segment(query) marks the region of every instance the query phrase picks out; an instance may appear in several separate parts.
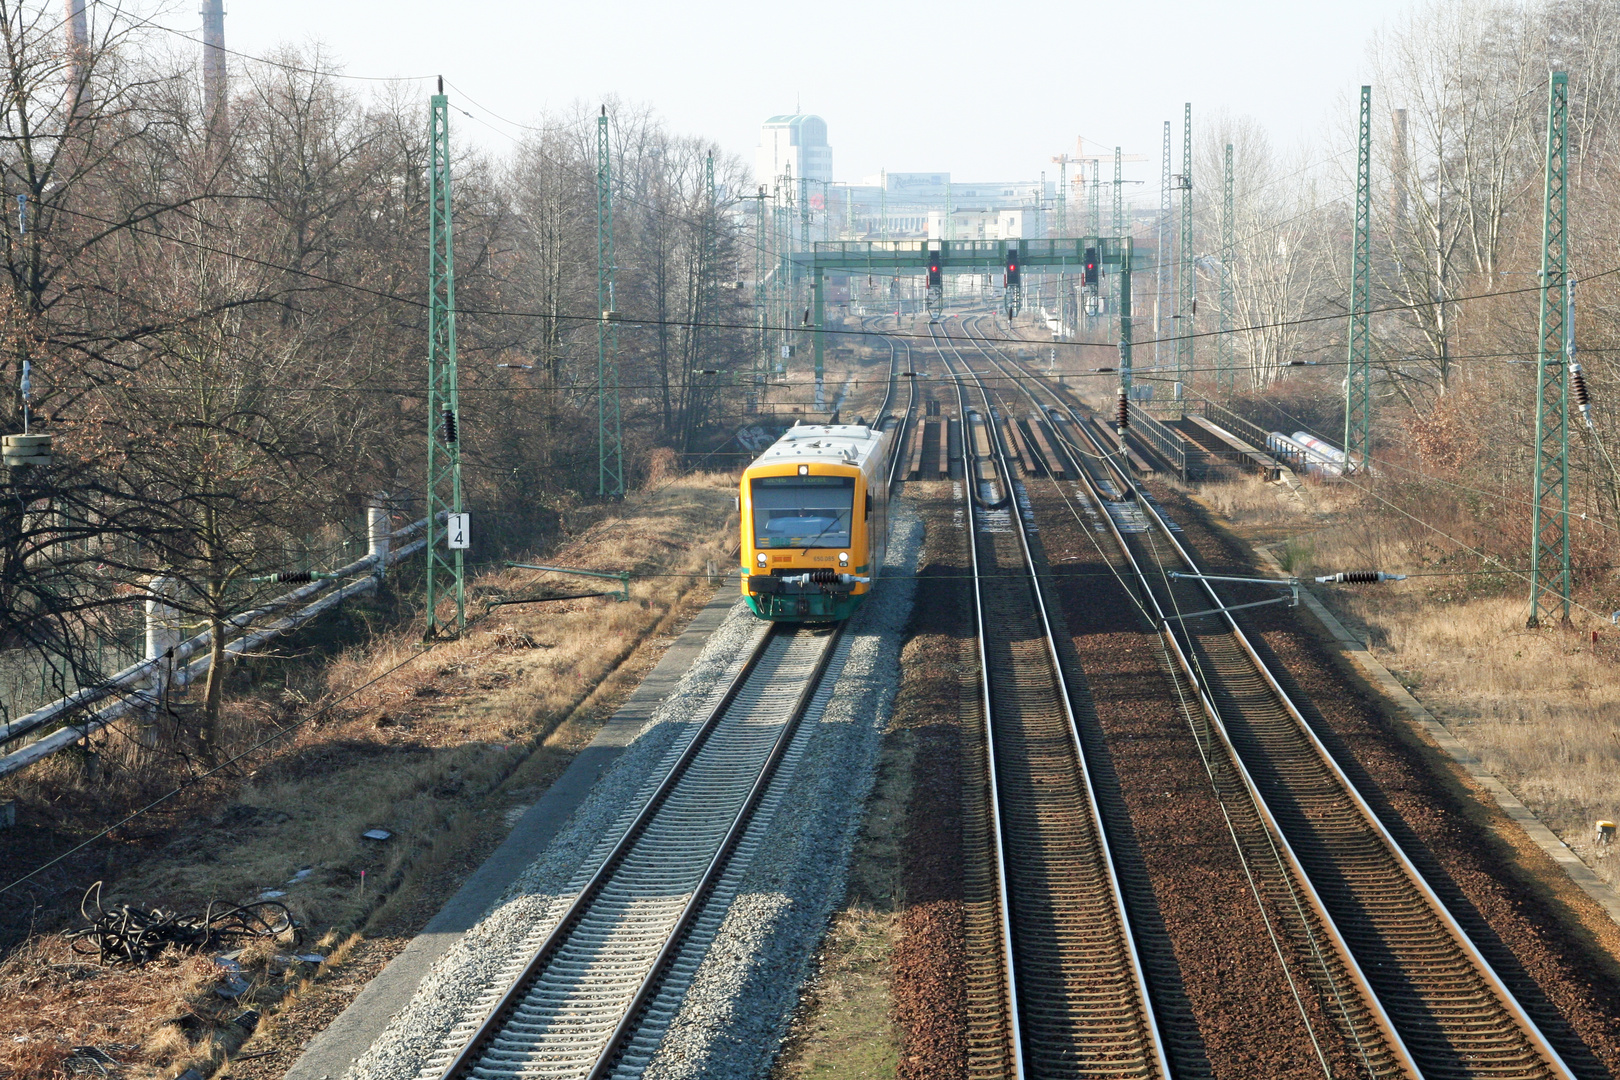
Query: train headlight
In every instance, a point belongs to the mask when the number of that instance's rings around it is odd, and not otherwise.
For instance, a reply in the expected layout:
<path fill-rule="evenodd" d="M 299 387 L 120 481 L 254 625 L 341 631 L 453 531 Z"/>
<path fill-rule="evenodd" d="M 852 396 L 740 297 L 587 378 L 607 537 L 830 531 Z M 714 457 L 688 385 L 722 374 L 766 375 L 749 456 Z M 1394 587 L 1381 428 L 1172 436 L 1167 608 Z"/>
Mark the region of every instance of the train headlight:
<path fill-rule="evenodd" d="M 849 562 L 849 556 L 847 552 L 840 552 L 838 556 L 838 562 L 840 566 L 847 566 Z"/>
<path fill-rule="evenodd" d="M 756 556 L 756 561 L 759 566 L 763 567 L 767 565 L 768 559 L 767 553 L 759 552 Z"/>
<path fill-rule="evenodd" d="M 809 467 L 805 464 L 800 464 L 798 467 L 798 475 L 803 476 L 809 475 Z"/>

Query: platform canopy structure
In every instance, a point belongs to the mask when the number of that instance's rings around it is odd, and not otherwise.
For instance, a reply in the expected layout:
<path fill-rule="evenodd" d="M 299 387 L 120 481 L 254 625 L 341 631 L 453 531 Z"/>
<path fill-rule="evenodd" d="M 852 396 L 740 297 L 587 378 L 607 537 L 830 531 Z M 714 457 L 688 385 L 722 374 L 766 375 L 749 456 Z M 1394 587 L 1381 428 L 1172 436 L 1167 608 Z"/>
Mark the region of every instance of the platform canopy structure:
<path fill-rule="evenodd" d="M 956 241 L 935 239 L 895 241 L 821 242 L 790 256 L 794 281 L 810 280 L 815 396 L 816 406 L 824 406 L 823 376 L 825 337 L 824 281 L 829 273 L 872 274 L 879 272 L 921 275 L 933 282 L 943 275 L 1010 273 L 1015 281 L 1028 269 L 1086 274 L 1089 253 L 1094 256 L 1095 268 L 1102 273 L 1119 275 L 1119 343 L 1121 384 L 1128 390 L 1131 384 L 1132 318 L 1131 273 L 1153 267 L 1156 258 L 1152 247 L 1137 247 L 1132 237 L 1090 237 Z"/>

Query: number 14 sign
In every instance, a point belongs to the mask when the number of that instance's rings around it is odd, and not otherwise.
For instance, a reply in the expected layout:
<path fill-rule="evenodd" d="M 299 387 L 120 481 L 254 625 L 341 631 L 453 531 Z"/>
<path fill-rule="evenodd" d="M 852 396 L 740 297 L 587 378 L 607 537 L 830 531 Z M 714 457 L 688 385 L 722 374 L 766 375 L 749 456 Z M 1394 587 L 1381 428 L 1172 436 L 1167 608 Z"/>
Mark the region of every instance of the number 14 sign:
<path fill-rule="evenodd" d="M 454 513 L 447 516 L 446 546 L 450 549 L 470 549 L 470 513 Z"/>

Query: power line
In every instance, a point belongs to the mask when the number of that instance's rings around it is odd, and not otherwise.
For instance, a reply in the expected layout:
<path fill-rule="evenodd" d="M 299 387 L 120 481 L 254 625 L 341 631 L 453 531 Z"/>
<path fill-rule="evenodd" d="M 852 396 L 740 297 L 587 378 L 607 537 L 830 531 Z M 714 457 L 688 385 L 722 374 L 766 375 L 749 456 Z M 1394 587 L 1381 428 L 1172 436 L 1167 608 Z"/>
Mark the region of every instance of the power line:
<path fill-rule="evenodd" d="M 426 310 L 427 301 L 362 285 L 162 232 L 64 207 L 56 207 L 55 212 L 80 217 L 175 244 L 382 299 Z M 1270 329 L 1342 320 L 1343 313 L 1246 325 L 1227 331 L 1215 330 L 1134 342 L 1138 346 L 1159 341 L 1173 342 L 1187 337 L 1206 338 L 1225 333 L 1250 333 Z M 457 304 L 456 314 L 479 316 L 546 319 L 595 325 L 600 314 L 573 315 L 565 313 L 470 307 Z M 757 331 L 759 323 L 731 323 L 694 320 L 641 318 L 625 312 L 621 325 Z M 781 324 L 766 329 L 858 337 L 886 337 L 922 341 L 928 336 L 923 334 L 851 329 L 816 328 L 809 325 Z M 1446 298 L 1448 304 L 1538 292 L 1542 286 L 1534 285 Z M 1432 307 L 1439 301 L 1429 300 L 1372 308 L 1372 314 Z M 1080 347 L 1117 348 L 1117 341 L 1053 343 L 1067 348 Z M 1620 273 L 1620 266 L 1578 276 L 1585 282 Z M 1047 343 L 1012 337 L 986 338 L 986 340 L 1047 347 Z M 954 337 L 947 332 L 943 336 L 949 341 Z"/>
<path fill-rule="evenodd" d="M 213 46 L 189 33 L 121 9 L 114 9 L 114 18 L 122 17 L 138 24 L 162 31 L 207 48 L 213 48 L 232 56 L 292 72 L 329 78 L 371 82 L 415 82 L 435 79 L 436 75 L 410 76 L 365 76 L 303 67 L 282 61 L 274 60 L 222 46 Z M 100 0 L 92 0 L 93 6 L 106 7 Z"/>

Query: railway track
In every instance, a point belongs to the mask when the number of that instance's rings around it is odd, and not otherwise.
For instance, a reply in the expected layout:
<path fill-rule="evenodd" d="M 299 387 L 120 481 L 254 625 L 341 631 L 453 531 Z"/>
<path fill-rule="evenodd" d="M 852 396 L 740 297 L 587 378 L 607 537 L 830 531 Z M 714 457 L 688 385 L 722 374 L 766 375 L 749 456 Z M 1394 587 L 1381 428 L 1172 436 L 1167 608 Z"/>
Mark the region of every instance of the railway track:
<path fill-rule="evenodd" d="M 568 910 L 531 952 L 517 975 L 484 1010 L 482 1021 L 452 1031 L 454 1045 L 427 1061 L 422 1077 L 598 1077 L 639 1075 L 655 1049 L 738 887 L 739 869 L 750 852 L 749 825 L 767 819 L 800 747 L 801 720 L 814 701 L 830 692 L 821 679 L 838 647 L 838 630 L 795 626 L 765 628 L 745 663 L 697 729 L 647 802 Z"/>
<path fill-rule="evenodd" d="M 982 979 L 969 986 L 970 1065 L 975 1073 L 1041 1077 L 1168 1076 L 1165 1056 L 1109 842 L 1077 732 L 1077 708 L 1067 681 L 1006 460 L 992 432 L 971 420 L 968 385 L 956 382 L 967 465 L 965 509 L 969 529 L 980 675 L 977 710 L 984 755 L 988 844 L 996 873 L 993 888 L 1004 973 L 999 987 Z M 1000 498 L 994 497 L 995 478 L 980 474 L 986 459 L 1000 469 Z"/>
<path fill-rule="evenodd" d="M 840 645 L 841 629 L 783 624 L 764 629 L 744 664 L 696 730 L 646 803 L 557 924 L 528 948 L 520 969 L 477 1010 L 482 1019 L 453 1030 L 450 1045 L 428 1060 L 420 1075 L 425 1078 L 570 1077 L 638 1077 L 651 1061 L 736 893 L 756 842 L 750 825 L 768 820 L 781 797 L 779 778 L 789 776 L 802 747 L 800 720 L 813 705 L 824 705 L 832 686 L 822 678 Z M 891 446 L 900 444 L 918 397 L 913 380 L 904 412 L 890 411 L 910 345 L 891 340 L 890 381 L 876 423 L 893 431 Z"/>
<path fill-rule="evenodd" d="M 1303 711 L 1232 616 L 1218 591 L 1201 576 L 1197 561 L 1154 504 L 1137 490 L 1131 477 L 1089 437 L 1084 418 L 1048 388 L 1043 401 L 1025 371 L 986 340 L 975 343 L 986 362 L 1026 396 L 1039 415 L 1057 409 L 1075 442 L 1064 447 L 1094 503 L 1105 508 L 1121 493 L 1132 493 L 1131 508 L 1104 515 L 1125 572 L 1208 719 L 1209 750 L 1226 767 L 1211 774 L 1229 805 L 1249 801 L 1275 841 L 1279 869 L 1298 884 L 1300 919 L 1293 929 L 1319 957 L 1317 974 L 1343 1006 L 1337 1015 L 1367 1074 L 1441 1077 L 1565 1077 L 1574 1075 L 1547 1036 L 1497 972 L 1325 746 Z M 1272 889 L 1288 884 L 1272 874 Z"/>
<path fill-rule="evenodd" d="M 890 433 L 890 463 L 887 481 L 891 494 L 898 475 L 899 464 L 905 457 L 906 434 L 914 416 L 918 394 L 916 377 L 911 373 L 915 370 L 911 367 L 912 351 L 910 343 L 900 338 L 888 338 L 888 344 L 891 350 L 889 380 L 884 399 L 878 410 L 875 426 Z M 892 412 L 895 391 L 902 378 L 908 385 L 908 395 L 905 411 L 897 419 Z"/>

